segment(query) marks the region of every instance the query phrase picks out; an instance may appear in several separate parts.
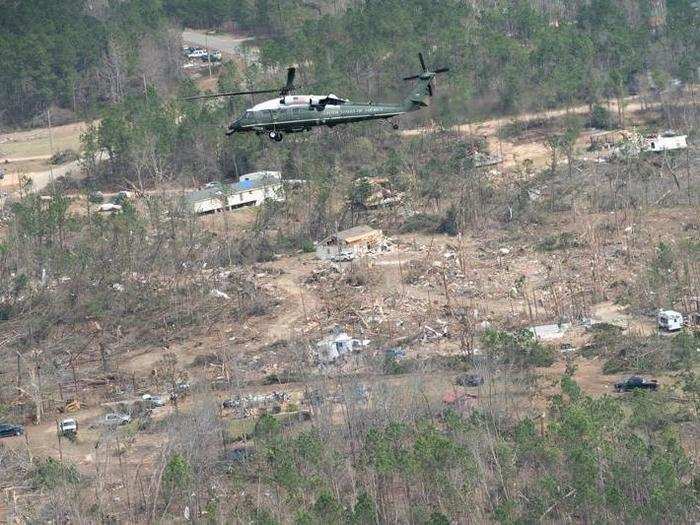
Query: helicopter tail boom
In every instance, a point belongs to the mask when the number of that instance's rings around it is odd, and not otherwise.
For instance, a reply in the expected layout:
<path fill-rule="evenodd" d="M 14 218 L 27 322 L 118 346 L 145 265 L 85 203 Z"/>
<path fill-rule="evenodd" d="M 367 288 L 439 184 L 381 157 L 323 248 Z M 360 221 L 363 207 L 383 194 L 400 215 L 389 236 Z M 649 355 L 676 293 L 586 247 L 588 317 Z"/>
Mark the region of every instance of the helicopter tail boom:
<path fill-rule="evenodd" d="M 428 105 L 428 97 L 433 97 L 433 91 L 432 82 L 437 74 L 449 71 L 449 68 L 443 67 L 430 71 L 426 66 L 422 53 L 419 53 L 419 59 L 422 71 L 420 74 L 404 77 L 404 80 L 416 80 L 411 92 L 408 97 L 404 100 L 404 107 L 406 111 L 413 111 L 419 109 Z"/>
<path fill-rule="evenodd" d="M 434 77 L 434 74 L 421 75 L 413 87 L 410 94 L 405 98 L 403 105 L 406 111 L 414 111 L 419 109 L 428 105 L 428 99 L 432 94 L 430 83 Z"/>

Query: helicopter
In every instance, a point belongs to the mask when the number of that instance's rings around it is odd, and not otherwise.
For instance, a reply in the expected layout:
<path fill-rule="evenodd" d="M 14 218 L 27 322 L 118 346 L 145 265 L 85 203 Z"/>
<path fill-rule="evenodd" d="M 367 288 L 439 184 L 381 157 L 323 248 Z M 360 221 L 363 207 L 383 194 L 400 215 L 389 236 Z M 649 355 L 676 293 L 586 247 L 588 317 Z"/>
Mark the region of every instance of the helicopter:
<path fill-rule="evenodd" d="M 409 95 L 400 103 L 359 103 L 341 98 L 333 94 L 323 95 L 296 95 L 294 81 L 296 74 L 296 67 L 288 67 L 286 83 L 283 88 L 219 93 L 188 97 L 184 100 L 191 100 L 268 93 L 277 93 L 278 97 L 257 104 L 245 110 L 243 114 L 228 125 L 226 135 L 245 132 L 254 132 L 259 135 L 267 134 L 270 139 L 278 142 L 282 140 L 285 133 L 294 133 L 308 131 L 313 127 L 320 126 L 332 127 L 343 124 L 368 120 L 389 119 L 427 106 L 427 98 L 433 95 L 432 81 L 437 74 L 449 71 L 447 67 L 430 70 L 426 67 L 423 54 L 418 54 L 422 72 L 402 79 L 406 81 L 416 81 Z M 393 129 L 398 129 L 398 123 L 392 122 Z"/>

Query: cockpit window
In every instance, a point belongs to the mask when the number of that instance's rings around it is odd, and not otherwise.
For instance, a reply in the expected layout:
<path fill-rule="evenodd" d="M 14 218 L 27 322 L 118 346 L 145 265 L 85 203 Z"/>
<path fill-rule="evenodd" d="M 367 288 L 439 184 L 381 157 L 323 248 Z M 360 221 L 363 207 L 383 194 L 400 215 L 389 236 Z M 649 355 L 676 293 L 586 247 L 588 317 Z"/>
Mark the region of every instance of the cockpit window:
<path fill-rule="evenodd" d="M 243 118 L 248 119 L 254 118 L 253 117 L 253 113 L 250 111 L 246 111 L 243 116 Z"/>

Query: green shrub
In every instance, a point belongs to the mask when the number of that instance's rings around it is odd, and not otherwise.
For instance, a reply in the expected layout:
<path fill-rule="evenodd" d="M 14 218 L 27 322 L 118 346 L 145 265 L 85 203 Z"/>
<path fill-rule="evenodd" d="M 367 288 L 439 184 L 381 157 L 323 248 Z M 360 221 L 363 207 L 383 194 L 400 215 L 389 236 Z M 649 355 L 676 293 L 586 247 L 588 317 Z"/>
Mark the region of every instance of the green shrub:
<path fill-rule="evenodd" d="M 55 165 L 65 164 L 66 163 L 75 161 L 79 159 L 79 154 L 75 150 L 71 149 L 66 149 L 54 153 L 50 160 L 50 164 Z"/>
<path fill-rule="evenodd" d="M 32 477 L 35 487 L 50 489 L 63 484 L 78 484 L 80 481 L 80 475 L 75 465 L 62 462 L 53 458 L 49 457 L 45 459 L 38 459 L 35 466 Z"/>
<path fill-rule="evenodd" d="M 482 335 L 482 340 L 491 355 L 504 364 L 513 364 L 522 368 L 535 367 L 549 367 L 554 363 L 555 353 L 554 349 L 543 345 L 538 342 L 532 332 L 528 330 L 522 330 L 516 333 L 511 333 L 490 329 Z"/>
<path fill-rule="evenodd" d="M 441 224 L 441 220 L 439 216 L 430 214 L 418 213 L 407 218 L 399 229 L 400 233 L 408 233 L 423 232 L 432 233 L 436 231 Z"/>
<path fill-rule="evenodd" d="M 171 457 L 166 466 L 162 478 L 162 486 L 166 495 L 171 495 L 176 490 L 181 489 L 185 489 L 190 482 L 192 474 L 190 465 L 184 457 L 179 453 L 175 453 Z"/>
<path fill-rule="evenodd" d="M 589 123 L 590 127 L 607 130 L 615 128 L 614 116 L 604 107 L 599 105 L 594 105 L 589 117 Z"/>
<path fill-rule="evenodd" d="M 303 239 L 301 242 L 301 248 L 304 253 L 313 253 L 315 250 L 315 245 L 313 241 L 309 239 Z"/>

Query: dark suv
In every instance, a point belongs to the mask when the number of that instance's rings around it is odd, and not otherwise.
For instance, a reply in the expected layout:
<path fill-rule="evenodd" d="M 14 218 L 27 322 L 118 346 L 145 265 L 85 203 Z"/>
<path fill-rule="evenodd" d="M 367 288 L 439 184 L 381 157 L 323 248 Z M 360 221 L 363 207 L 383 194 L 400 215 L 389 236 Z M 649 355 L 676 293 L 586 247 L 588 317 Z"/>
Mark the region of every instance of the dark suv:
<path fill-rule="evenodd" d="M 22 426 L 15 425 L 3 423 L 0 423 L 0 438 L 4 437 L 19 436 L 23 434 L 24 430 Z"/>
<path fill-rule="evenodd" d="M 648 381 L 643 378 L 639 376 L 632 376 L 625 380 L 621 382 L 615 383 L 615 390 L 618 392 L 626 392 L 638 389 L 653 390 L 657 390 L 658 386 L 657 380 L 652 380 Z"/>

